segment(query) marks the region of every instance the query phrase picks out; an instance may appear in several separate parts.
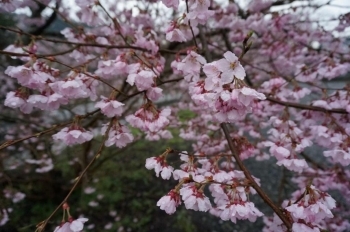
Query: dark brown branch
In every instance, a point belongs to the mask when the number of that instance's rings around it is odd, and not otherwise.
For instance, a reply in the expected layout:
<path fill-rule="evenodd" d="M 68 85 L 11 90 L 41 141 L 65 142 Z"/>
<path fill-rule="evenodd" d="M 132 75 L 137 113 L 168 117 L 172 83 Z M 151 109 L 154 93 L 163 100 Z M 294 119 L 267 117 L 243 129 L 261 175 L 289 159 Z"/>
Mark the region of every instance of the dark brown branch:
<path fill-rule="evenodd" d="M 196 36 L 194 34 L 193 28 L 192 28 L 190 20 L 188 20 L 188 24 L 190 28 L 190 30 L 192 34 L 193 41 L 195 45 L 195 47 L 198 49 L 199 48 L 196 40 Z M 188 0 L 186 0 L 186 9 L 187 13 L 189 13 L 189 9 Z"/>
<path fill-rule="evenodd" d="M 326 109 L 321 107 L 306 105 L 298 103 L 288 102 L 283 101 L 267 96 L 267 100 L 274 103 L 285 106 L 290 107 L 307 110 L 317 111 L 327 113 L 333 113 L 344 114 L 348 114 L 348 112 L 346 110 L 342 109 Z"/>
<path fill-rule="evenodd" d="M 30 34 L 34 35 L 38 36 L 36 35 L 41 35 L 45 30 L 46 29 L 54 22 L 57 17 L 57 13 L 56 13 L 58 10 L 60 3 L 61 2 L 57 1 L 54 9 L 55 9 L 51 15 L 46 21 L 43 25 L 35 29 L 34 31 L 30 32 Z M 45 5 L 45 7 L 44 10 L 46 7 Z"/>
<path fill-rule="evenodd" d="M 26 137 L 14 140 L 9 140 L 5 142 L 0 145 L 0 150 L 1 150 L 8 147 L 18 143 L 34 137 L 40 137 L 40 136 L 48 133 L 55 130 L 56 129 L 60 128 L 69 124 L 71 124 L 71 122 L 67 122 L 62 124 L 56 125 L 46 130 L 36 133 L 32 135 L 26 136 Z"/>
<path fill-rule="evenodd" d="M 21 53 L 17 53 L 11 52 L 0 50 L 0 54 L 4 54 L 6 55 L 19 57 L 28 56 L 36 56 L 34 57 L 39 58 L 52 57 L 66 54 L 74 50 L 79 46 L 75 46 L 68 50 L 56 53 L 48 54 L 39 54 Z"/>
<path fill-rule="evenodd" d="M 208 47 L 207 41 L 205 36 L 203 26 L 200 25 L 199 28 L 199 37 L 202 45 L 202 49 L 204 53 L 205 57 L 207 61 L 207 62 L 211 62 L 212 60 L 212 55 L 209 50 Z"/>
<path fill-rule="evenodd" d="M 283 222 L 288 229 L 289 230 L 291 230 L 292 226 L 291 222 L 288 219 L 288 218 L 279 207 L 275 205 L 275 204 L 267 195 L 263 190 L 256 182 L 252 176 L 249 171 L 245 166 L 239 156 L 239 153 L 237 149 L 233 143 L 228 127 L 226 123 L 221 123 L 221 127 L 224 133 L 230 149 L 235 160 L 240 169 L 242 170 L 246 178 L 250 181 L 251 185 L 256 191 L 266 204 L 270 206 Z"/>

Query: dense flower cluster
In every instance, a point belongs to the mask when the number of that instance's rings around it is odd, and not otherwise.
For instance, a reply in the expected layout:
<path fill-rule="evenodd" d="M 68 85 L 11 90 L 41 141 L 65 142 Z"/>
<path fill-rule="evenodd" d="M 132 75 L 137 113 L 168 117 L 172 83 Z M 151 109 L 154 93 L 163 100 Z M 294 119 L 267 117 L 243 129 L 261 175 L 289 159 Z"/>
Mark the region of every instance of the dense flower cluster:
<path fill-rule="evenodd" d="M 180 158 L 183 162 L 179 169 L 175 169 L 166 163 L 166 158 L 172 151 L 168 149 L 165 153 L 158 157 L 151 157 L 146 160 L 146 168 L 155 170 L 158 177 L 161 171 L 163 179 L 169 179 L 172 173 L 175 180 L 179 180 L 179 184 L 165 196 L 160 199 L 157 204 L 160 208 L 170 214 L 175 213 L 176 207 L 181 204 L 180 195 L 186 208 L 198 211 L 208 211 L 212 214 L 219 217 L 223 220 L 230 220 L 236 223 L 236 220 L 248 219 L 253 222 L 258 217 L 263 215 L 248 198 L 249 193 L 255 193 L 254 189 L 246 185 L 247 181 L 243 173 L 239 171 L 224 171 L 217 168 L 219 161 L 218 159 L 208 159 L 204 157 L 190 155 L 185 152 L 180 152 Z M 213 198 L 213 205 L 204 192 L 204 188 L 208 188 Z"/>

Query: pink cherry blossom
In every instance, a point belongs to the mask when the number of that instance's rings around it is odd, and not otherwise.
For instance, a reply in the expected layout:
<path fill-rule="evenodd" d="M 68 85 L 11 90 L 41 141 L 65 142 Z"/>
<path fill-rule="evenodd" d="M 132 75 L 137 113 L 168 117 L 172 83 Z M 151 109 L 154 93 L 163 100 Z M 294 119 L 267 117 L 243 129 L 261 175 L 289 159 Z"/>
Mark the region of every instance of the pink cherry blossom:
<path fill-rule="evenodd" d="M 157 34 L 153 31 L 149 31 L 148 29 L 146 33 L 146 29 L 146 28 L 139 27 L 134 36 L 136 40 L 134 44 L 135 45 L 139 47 L 144 48 L 151 51 L 151 53 L 155 55 L 158 52 L 159 48 L 158 44 L 155 42 L 157 38 Z"/>
<path fill-rule="evenodd" d="M 314 226 L 311 227 L 303 223 L 293 223 L 292 231 L 295 232 L 305 231 L 306 232 L 320 232 L 320 229 L 318 227 Z"/>
<path fill-rule="evenodd" d="M 120 116 L 123 112 L 123 108 L 121 107 L 125 105 L 124 104 L 118 101 L 109 99 L 103 96 L 101 96 L 102 100 L 96 103 L 95 106 L 96 108 L 100 108 L 102 113 L 106 115 L 107 117 L 111 117 Z"/>
<path fill-rule="evenodd" d="M 133 65 L 129 65 L 128 70 L 129 68 L 129 74 L 127 80 L 126 80 L 131 86 L 136 85 L 139 91 L 140 91 L 146 90 L 150 88 L 154 85 L 154 82 L 157 77 L 157 72 L 148 68 L 147 67 L 143 68 L 138 64 L 131 64 Z"/>
<path fill-rule="evenodd" d="M 71 72 L 66 80 L 62 81 L 57 81 L 53 83 L 50 83 L 49 85 L 55 93 L 62 95 L 69 99 L 84 98 L 90 97 L 91 100 L 95 100 L 97 98 L 96 93 L 96 88 L 98 84 L 98 82 L 92 77 L 90 77 L 84 74 Z"/>
<path fill-rule="evenodd" d="M 197 0 L 191 5 L 190 10 L 190 12 L 186 15 L 186 19 L 190 20 L 191 21 L 191 25 L 196 26 L 197 26 L 198 22 L 200 24 L 205 24 L 209 18 L 213 16 L 215 12 L 213 10 L 209 10 L 210 2 L 209 0 Z"/>
<path fill-rule="evenodd" d="M 125 61 L 124 63 L 123 56 L 121 55 L 114 60 L 104 60 L 99 62 L 98 67 L 98 68 L 95 73 L 98 75 L 103 77 L 107 79 L 110 79 L 117 74 L 122 74 L 127 73 L 127 64 Z"/>
<path fill-rule="evenodd" d="M 1 1 L 0 4 L 1 9 L 2 9 L 8 12 L 12 12 L 16 10 L 20 5 L 20 2 L 18 1 Z"/>
<path fill-rule="evenodd" d="M 5 71 L 6 74 L 12 77 L 17 79 L 17 80 L 21 85 L 31 89 L 43 90 L 47 88 L 47 84 L 53 82 L 54 80 L 54 76 L 58 75 L 58 70 L 52 68 L 41 62 L 36 62 L 30 66 L 29 65 L 24 65 L 15 67 L 9 66 Z"/>
<path fill-rule="evenodd" d="M 118 123 L 115 123 L 110 129 L 108 134 L 108 138 L 105 143 L 105 146 L 109 147 L 113 145 L 120 148 L 124 147 L 130 143 L 134 140 L 134 136 L 132 135 L 130 131 L 127 127 L 122 125 Z M 106 133 L 108 126 L 106 123 L 102 128 L 101 133 L 104 134 Z"/>
<path fill-rule="evenodd" d="M 17 203 L 23 200 L 26 196 L 27 195 L 21 192 L 8 189 L 6 189 L 2 191 L 4 192 L 4 197 L 12 200 L 13 203 Z"/>
<path fill-rule="evenodd" d="M 68 99 L 67 99 L 63 96 L 59 94 L 55 93 L 50 94 L 48 91 L 47 93 L 38 95 L 30 95 L 28 98 L 27 102 L 33 106 L 42 110 L 57 110 L 60 106 L 68 103 Z"/>
<path fill-rule="evenodd" d="M 221 76 L 221 80 L 222 84 L 226 84 L 230 83 L 236 78 L 243 80 L 246 74 L 244 69 L 240 63 L 239 64 L 238 58 L 236 55 L 231 52 L 225 52 L 224 55 L 225 59 L 222 59 L 216 62 L 217 68 L 222 72 Z"/>
<path fill-rule="evenodd" d="M 328 157 L 332 157 L 333 161 L 336 162 L 337 162 L 344 166 L 348 166 L 350 163 L 350 148 L 346 149 L 348 150 L 338 150 L 324 151 L 324 156 Z"/>
<path fill-rule="evenodd" d="M 131 125 L 144 131 L 155 132 L 156 132 L 163 129 L 163 128 L 169 124 L 168 116 L 170 115 L 171 111 L 168 107 L 162 110 L 156 110 L 152 104 L 147 104 L 142 107 L 138 110 L 136 111 L 134 115 L 130 115 L 126 117 L 126 121 L 130 123 Z"/>
<path fill-rule="evenodd" d="M 206 62 L 205 58 L 198 54 L 193 51 L 189 51 L 189 54 L 177 65 L 177 69 L 183 72 L 185 76 L 185 80 L 188 81 L 192 81 L 190 80 L 197 81 L 198 81 L 201 67 L 202 67 L 202 65 L 206 63 Z"/>
<path fill-rule="evenodd" d="M 171 27 L 167 30 L 166 39 L 171 42 L 175 42 L 173 41 L 179 42 L 183 42 L 187 41 L 187 39 L 184 34 L 180 29 Z"/>
<path fill-rule="evenodd" d="M 300 173 L 305 169 L 308 167 L 308 166 L 305 160 L 303 159 L 284 159 L 277 162 L 277 165 L 282 166 L 282 165 L 288 169 L 288 170 L 295 171 Z"/>
<path fill-rule="evenodd" d="M 72 221 L 70 225 L 70 229 L 74 232 L 78 232 L 83 230 L 84 223 L 89 220 L 86 218 L 79 218 L 77 219 Z"/>
<path fill-rule="evenodd" d="M 147 89 L 147 93 L 146 91 L 147 98 L 151 100 L 151 101 L 155 101 L 159 100 L 159 99 L 162 95 L 162 91 L 163 91 L 162 89 L 158 87 L 154 87 L 152 86 L 151 88 Z"/>
<path fill-rule="evenodd" d="M 159 157 L 155 157 L 147 158 L 145 167 L 150 170 L 153 169 L 154 169 L 157 177 L 159 177 L 160 172 L 161 174 L 161 178 L 169 180 L 173 172 L 174 168 L 170 166 L 166 163 L 165 158 L 162 156 Z"/>
<path fill-rule="evenodd" d="M 186 208 L 188 209 L 192 209 L 196 211 L 200 211 L 205 212 L 211 209 L 211 204 L 209 200 L 209 198 L 204 195 L 203 191 L 199 190 L 194 186 L 187 186 L 180 189 L 180 194 L 182 197 L 182 201 L 183 199 Z"/>
<path fill-rule="evenodd" d="M 67 145 L 72 145 L 86 143 L 84 142 L 89 141 L 93 138 L 93 134 L 91 132 L 87 131 L 81 127 L 77 126 L 72 126 L 70 127 L 66 127 L 64 128 L 60 131 L 52 136 L 54 140 L 59 140 L 66 144 Z"/>
<path fill-rule="evenodd" d="M 157 203 L 157 207 L 158 206 L 168 214 L 172 214 L 176 211 L 176 207 L 181 204 L 180 195 L 175 190 L 171 190 L 167 195 L 162 197 Z"/>
<path fill-rule="evenodd" d="M 71 220 L 70 222 L 66 222 L 64 223 L 60 226 L 56 227 L 57 228 L 53 231 L 56 232 L 81 232 L 83 230 L 84 224 L 84 223 L 89 220 L 86 218 L 79 218 L 75 220 Z"/>
<path fill-rule="evenodd" d="M 177 8 L 179 4 L 179 0 L 162 0 L 162 3 L 168 7 L 169 8 L 175 8 L 175 9 Z"/>
<path fill-rule="evenodd" d="M 322 221 L 326 218 L 332 218 L 333 216 L 331 209 L 335 208 L 335 200 L 326 193 L 316 189 L 314 186 L 311 186 L 306 189 L 307 193 L 303 197 L 298 203 L 295 203 L 285 208 L 292 214 L 292 216 L 297 219 L 302 219 L 306 222 L 314 225 Z"/>
<path fill-rule="evenodd" d="M 166 39 L 171 42 L 184 42 L 189 40 L 192 38 L 192 34 L 189 26 L 188 25 L 188 24 L 176 22 L 177 21 L 171 21 L 169 26 L 167 30 L 166 31 Z M 194 28 L 194 33 L 197 34 L 196 32 L 196 28 Z"/>
<path fill-rule="evenodd" d="M 33 105 L 29 102 L 26 100 L 28 100 L 27 97 L 28 97 L 25 91 L 20 90 L 16 92 L 11 92 L 7 93 L 5 103 L 4 101 L 4 105 L 13 108 L 20 108 L 20 109 L 23 113 L 27 114 L 31 113 L 33 109 Z"/>
<path fill-rule="evenodd" d="M 173 137 L 172 133 L 168 130 L 161 130 L 157 132 L 146 132 L 146 139 L 152 141 L 154 141 L 162 139 L 169 139 L 173 138 Z"/>
<path fill-rule="evenodd" d="M 232 203 L 227 205 L 223 205 L 217 208 L 220 210 L 220 218 L 225 221 L 230 220 L 235 223 L 238 218 L 240 220 L 245 219 L 249 219 L 249 220 L 254 222 L 255 221 L 257 217 L 263 216 L 263 214 L 256 208 L 252 202 L 243 202 L 239 203 Z"/>

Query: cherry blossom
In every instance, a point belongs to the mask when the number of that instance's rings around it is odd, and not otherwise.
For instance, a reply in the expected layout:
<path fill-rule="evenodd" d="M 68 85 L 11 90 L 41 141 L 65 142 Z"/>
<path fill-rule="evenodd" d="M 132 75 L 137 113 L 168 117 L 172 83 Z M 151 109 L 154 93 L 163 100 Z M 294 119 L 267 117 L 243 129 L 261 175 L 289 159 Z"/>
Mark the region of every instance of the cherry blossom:
<path fill-rule="evenodd" d="M 288 169 L 288 170 L 295 171 L 300 173 L 301 172 L 306 168 L 308 167 L 308 166 L 305 160 L 301 159 L 285 159 L 277 162 L 277 165 L 281 166 L 282 165 Z"/>
<path fill-rule="evenodd" d="M 180 42 L 184 42 L 190 40 L 192 37 L 191 31 L 190 27 L 186 24 L 182 22 L 175 21 L 171 21 L 169 26 L 167 30 L 166 31 L 166 39 L 171 42 L 175 42 L 173 41 Z M 196 28 L 193 29 L 195 34 L 197 34 Z M 182 19 L 178 20 L 181 21 Z"/>
<path fill-rule="evenodd" d="M 324 155 L 327 157 L 332 157 L 333 161 L 337 162 L 344 166 L 348 166 L 350 163 L 350 150 L 348 147 L 347 151 L 343 150 L 336 150 L 328 151 L 324 151 Z"/>
<path fill-rule="evenodd" d="M 11 12 L 15 11 L 20 5 L 20 1 L 15 1 L 17 0 L 11 1 L 5 1 L 5 0 L 0 2 L 1 9 L 5 10 L 3 11 Z"/>
<path fill-rule="evenodd" d="M 25 162 L 30 164 L 34 164 L 40 166 L 35 169 L 35 172 L 39 173 L 43 173 L 48 172 L 54 168 L 53 160 L 52 159 L 47 157 L 47 155 L 44 155 L 41 157 L 42 158 L 37 160 L 33 159 L 26 159 Z"/>
<path fill-rule="evenodd" d="M 16 67 L 10 66 L 5 70 L 5 74 L 17 79 L 17 80 L 21 85 L 31 89 L 44 90 L 47 86 L 47 84 L 52 82 L 54 81 L 54 77 L 52 76 L 56 76 L 58 70 L 53 69 L 44 63 L 38 62 L 36 62 L 30 66 L 29 63 L 27 65 L 19 66 Z"/>
<path fill-rule="evenodd" d="M 200 211 L 205 212 L 211 209 L 211 204 L 208 197 L 205 196 L 202 190 L 198 190 L 195 186 L 186 186 L 180 189 L 180 194 L 182 197 L 182 201 L 183 199 L 186 208 L 188 209 L 192 209 L 196 211 Z"/>
<path fill-rule="evenodd" d="M 292 215 L 294 218 L 303 220 L 307 223 L 311 223 L 311 226 L 314 227 L 326 218 L 332 218 L 333 216 L 331 209 L 335 208 L 335 200 L 326 193 L 316 189 L 312 184 L 311 186 L 306 188 L 306 193 L 299 202 L 292 204 L 286 208 Z M 302 225 L 294 225 L 299 228 Z"/>
<path fill-rule="evenodd" d="M 236 203 L 225 205 L 219 206 L 218 209 L 220 212 L 220 218 L 225 221 L 230 220 L 235 223 L 237 219 L 241 220 L 243 219 L 247 219 L 253 222 L 257 219 L 256 218 L 263 215 L 254 205 L 252 202 L 244 202 L 240 203 Z"/>
<path fill-rule="evenodd" d="M 101 96 L 102 100 L 101 101 L 96 103 L 95 106 L 96 108 L 100 108 L 102 113 L 106 115 L 107 117 L 111 117 L 120 116 L 123 112 L 123 108 L 121 107 L 125 105 L 124 104 L 118 101 L 109 99 L 103 96 Z"/>
<path fill-rule="evenodd" d="M 176 211 L 176 207 L 181 204 L 180 195 L 175 190 L 171 190 L 167 195 L 162 197 L 157 203 L 157 207 L 158 206 L 168 214 L 172 214 Z"/>
<path fill-rule="evenodd" d="M 81 232 L 83 230 L 84 224 L 84 223 L 89 220 L 86 218 L 79 218 L 75 220 L 71 219 L 70 222 L 67 222 L 60 226 L 56 227 L 57 228 L 53 231 L 55 232 Z"/>
<path fill-rule="evenodd" d="M 185 42 L 187 39 L 183 32 L 180 29 L 176 28 L 176 24 L 173 22 L 171 23 L 175 25 L 172 25 L 170 26 L 167 31 L 166 38 L 168 41 L 174 42 L 172 41 L 181 42 Z"/>
<path fill-rule="evenodd" d="M 127 127 L 122 125 L 118 123 L 115 123 L 110 129 L 108 134 L 108 138 L 105 143 L 105 146 L 109 147 L 113 145 L 114 145 L 120 148 L 125 147 L 126 145 L 130 143 L 134 140 L 134 136 L 132 135 L 130 131 Z M 102 128 L 101 133 L 104 134 L 106 133 L 108 126 L 106 123 Z"/>
<path fill-rule="evenodd" d="M 173 172 L 174 168 L 170 166 L 166 163 L 165 158 L 162 156 L 159 157 L 155 157 L 147 158 L 145 167 L 150 170 L 153 169 L 154 169 L 157 177 L 159 177 L 160 172 L 161 174 L 161 178 L 169 180 Z"/>
<path fill-rule="evenodd" d="M 5 189 L 3 190 L 5 198 L 11 199 L 13 203 L 17 203 L 23 200 L 26 196 L 27 195 L 21 192 L 9 189 Z"/>
<path fill-rule="evenodd" d="M 151 103 L 146 103 L 146 104 L 136 111 L 134 115 L 130 115 L 126 117 L 126 121 L 130 123 L 131 125 L 144 131 L 156 132 L 162 129 L 169 124 L 169 121 L 167 117 L 170 115 L 171 111 L 168 107 L 162 110 L 157 110 L 153 104 Z"/>
<path fill-rule="evenodd" d="M 188 53 L 189 53 L 181 62 L 177 64 L 177 69 L 181 71 L 182 71 L 185 76 L 185 80 L 189 81 L 194 80 L 192 81 L 197 81 L 199 78 L 200 70 L 202 65 L 206 63 L 206 62 L 205 58 L 198 54 L 193 51 L 189 51 Z"/>
<path fill-rule="evenodd" d="M 198 22 L 200 24 L 205 24 L 209 18 L 213 16 L 216 13 L 212 10 L 209 10 L 210 2 L 209 0 L 196 0 L 198 1 L 194 1 L 190 8 L 190 12 L 186 15 L 186 19 L 188 19 L 191 21 L 191 25 L 196 26 L 197 26 Z"/>
<path fill-rule="evenodd" d="M 246 74 L 244 69 L 240 63 L 239 64 L 238 58 L 236 55 L 231 52 L 225 52 L 224 55 L 225 59 L 221 59 L 216 62 L 217 68 L 222 72 L 221 76 L 221 80 L 222 84 L 226 84 L 230 83 L 236 78 L 243 80 Z"/>
<path fill-rule="evenodd" d="M 30 104 L 27 100 L 28 97 L 26 91 L 22 89 L 16 92 L 11 92 L 7 93 L 6 98 L 4 105 L 13 108 L 20 108 L 20 110 L 24 113 L 28 114 L 32 112 L 33 108 L 32 104 Z"/>
<path fill-rule="evenodd" d="M 96 88 L 98 84 L 98 82 L 93 78 L 81 73 L 77 73 L 71 72 L 66 80 L 62 81 L 57 81 L 53 83 L 50 83 L 49 85 L 55 93 L 59 94 L 66 97 L 67 98 L 72 99 L 81 98 L 85 98 L 90 97 L 91 100 L 95 100 L 97 98 L 96 93 Z"/>
<path fill-rule="evenodd" d="M 179 0 L 162 0 L 162 3 L 168 7 L 169 8 L 177 8 L 179 4 Z"/>
<path fill-rule="evenodd" d="M 4 209 L 1 210 L 0 226 L 5 225 L 9 220 L 8 210 Z"/>
<path fill-rule="evenodd" d="M 66 144 L 67 145 L 72 145 L 84 143 L 84 142 L 89 141 L 93 138 L 93 134 L 91 132 L 87 131 L 81 127 L 74 125 L 73 126 L 64 128 L 60 131 L 52 136 L 54 140 L 60 140 Z"/>

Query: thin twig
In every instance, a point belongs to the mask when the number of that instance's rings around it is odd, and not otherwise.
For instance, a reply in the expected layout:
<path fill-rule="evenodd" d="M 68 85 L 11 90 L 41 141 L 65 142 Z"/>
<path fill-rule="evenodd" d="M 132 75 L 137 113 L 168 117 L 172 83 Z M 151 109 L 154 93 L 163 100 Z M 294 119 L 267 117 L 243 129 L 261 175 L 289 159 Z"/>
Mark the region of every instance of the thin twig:
<path fill-rule="evenodd" d="M 1 150 L 8 147 L 18 143 L 34 137 L 39 137 L 50 132 L 62 127 L 68 125 L 72 123 L 71 119 L 69 122 L 67 122 L 57 125 L 53 126 L 50 128 L 40 132 L 27 136 L 26 137 L 14 140 L 9 140 L 5 142 L 0 145 L 0 150 Z M 85 118 L 99 112 L 100 109 L 98 109 L 81 116 L 79 117 L 81 118 Z"/>
<path fill-rule="evenodd" d="M 75 189 L 78 185 L 85 174 L 94 162 L 101 154 L 105 145 L 104 145 L 106 140 L 108 139 L 108 135 L 111 128 L 113 124 L 114 119 L 113 117 L 110 121 L 109 125 L 104 135 L 104 139 L 102 141 L 98 151 L 76 180 L 75 183 L 69 192 L 64 199 L 56 208 L 45 221 L 44 221 L 38 226 L 38 230 L 39 232 L 43 232 L 48 222 L 53 216 L 62 206 L 65 202 L 66 203 L 69 198 Z"/>
<path fill-rule="evenodd" d="M 321 107 L 306 105 L 298 103 L 289 102 L 278 100 L 278 99 L 267 96 L 266 95 L 266 99 L 271 102 L 276 103 L 280 105 L 301 109 L 316 111 L 327 113 L 333 113 L 344 114 L 348 114 L 348 112 L 346 110 L 342 109 L 326 109 Z"/>

